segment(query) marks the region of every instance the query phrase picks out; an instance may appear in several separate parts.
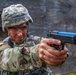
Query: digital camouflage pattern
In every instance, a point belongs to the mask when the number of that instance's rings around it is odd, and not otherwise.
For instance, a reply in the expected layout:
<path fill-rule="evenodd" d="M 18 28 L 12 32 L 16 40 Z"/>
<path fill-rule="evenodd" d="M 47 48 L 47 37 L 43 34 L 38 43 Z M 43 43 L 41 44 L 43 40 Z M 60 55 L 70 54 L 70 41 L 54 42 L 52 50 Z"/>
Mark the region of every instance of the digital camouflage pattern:
<path fill-rule="evenodd" d="M 2 27 L 3 31 L 5 31 L 5 27 L 8 27 L 18 25 L 25 22 L 25 23 L 28 22 L 33 22 L 33 21 L 30 15 L 29 14 L 27 8 L 26 10 L 26 6 L 25 8 L 22 4 L 16 4 L 14 5 L 10 5 L 10 6 L 3 9 L 2 16 Z"/>
<path fill-rule="evenodd" d="M 0 47 L 1 49 L 0 49 L 1 61 L 0 61 L 0 68 L 3 69 L 0 73 L 1 73 L 0 75 L 6 74 L 5 75 L 11 75 L 12 74 L 12 75 L 34 75 L 35 74 L 35 75 L 51 75 L 51 70 L 49 68 L 46 67 L 46 65 L 43 66 L 42 63 L 44 63 L 38 58 L 37 54 L 39 53 L 37 51 L 38 50 L 38 46 L 39 46 L 40 40 L 42 39 L 40 37 L 37 37 L 37 36 L 30 36 L 29 38 L 27 37 L 22 44 L 16 44 L 10 40 L 10 38 L 9 37 L 4 40 L 4 43 L 2 45 L 0 45 Z M 1 47 L 4 46 L 3 49 Z M 32 73 L 32 72 L 36 72 L 36 73 Z M 7 46 L 4 46 L 6 44 Z M 4 49 L 4 47 L 7 47 Z M 25 54 L 24 54 L 24 51 L 25 51 Z M 6 70 L 5 72 L 4 70 Z M 22 70 L 24 70 L 23 72 Z M 9 46 L 11 46 L 9 47 Z M 12 73 L 10 74 L 10 73 Z M 11 44 L 10 44 L 11 43 Z M 9 72 L 10 71 L 10 72 Z M 16 72 L 17 72 L 17 73 Z M 16 73 L 16 74 L 15 74 Z M 24 73 L 24 74 L 23 74 Z"/>

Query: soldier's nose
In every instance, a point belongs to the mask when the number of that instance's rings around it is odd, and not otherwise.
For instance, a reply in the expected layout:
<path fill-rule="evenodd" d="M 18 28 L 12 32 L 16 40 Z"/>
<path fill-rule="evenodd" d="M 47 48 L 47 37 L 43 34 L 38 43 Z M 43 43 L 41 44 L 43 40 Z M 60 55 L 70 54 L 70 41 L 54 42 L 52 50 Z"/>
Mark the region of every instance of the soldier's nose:
<path fill-rule="evenodd" d="M 16 35 L 21 36 L 22 36 L 22 32 L 20 32 Z"/>

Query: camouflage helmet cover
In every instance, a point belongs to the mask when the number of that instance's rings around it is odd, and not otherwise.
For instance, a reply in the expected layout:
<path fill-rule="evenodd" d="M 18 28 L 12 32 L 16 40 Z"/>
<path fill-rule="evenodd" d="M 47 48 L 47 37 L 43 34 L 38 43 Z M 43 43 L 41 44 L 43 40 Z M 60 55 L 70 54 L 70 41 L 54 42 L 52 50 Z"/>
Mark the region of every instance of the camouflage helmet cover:
<path fill-rule="evenodd" d="M 11 5 L 8 7 L 4 8 L 2 12 L 2 17 L 1 15 L 2 19 L 2 27 L 3 31 L 5 31 L 5 27 L 9 27 L 13 26 L 18 25 L 25 22 L 33 22 L 33 21 L 30 15 L 29 14 L 27 8 L 26 10 L 26 6 L 25 8 L 22 4 L 13 4 L 15 5 Z"/>

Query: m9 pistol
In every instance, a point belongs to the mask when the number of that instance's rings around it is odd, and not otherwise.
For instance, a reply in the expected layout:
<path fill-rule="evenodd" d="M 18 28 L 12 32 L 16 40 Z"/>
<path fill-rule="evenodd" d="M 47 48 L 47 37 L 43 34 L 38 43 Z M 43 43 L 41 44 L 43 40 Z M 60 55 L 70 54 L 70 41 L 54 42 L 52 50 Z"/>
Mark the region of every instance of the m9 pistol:
<path fill-rule="evenodd" d="M 69 32 L 65 32 L 61 31 L 50 30 L 48 34 L 47 33 L 47 38 L 52 38 L 56 39 L 61 40 L 62 45 L 61 49 L 58 45 L 52 44 L 54 45 L 50 45 L 52 46 L 58 50 L 63 50 L 64 49 L 64 45 L 67 43 L 72 44 L 76 44 L 76 33 Z"/>

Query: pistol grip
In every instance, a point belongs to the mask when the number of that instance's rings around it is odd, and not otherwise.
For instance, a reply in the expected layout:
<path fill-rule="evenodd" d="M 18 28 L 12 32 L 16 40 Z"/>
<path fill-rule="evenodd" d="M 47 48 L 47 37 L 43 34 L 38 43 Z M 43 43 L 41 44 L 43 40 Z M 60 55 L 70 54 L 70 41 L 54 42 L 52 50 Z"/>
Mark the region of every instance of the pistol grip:
<path fill-rule="evenodd" d="M 62 47 L 58 46 L 60 45 L 54 45 L 56 44 L 49 45 L 51 46 L 58 50 L 64 50 L 64 43 L 62 43 Z"/>

